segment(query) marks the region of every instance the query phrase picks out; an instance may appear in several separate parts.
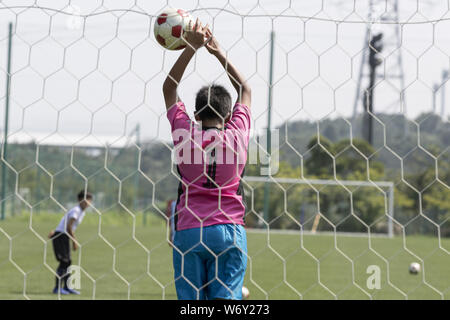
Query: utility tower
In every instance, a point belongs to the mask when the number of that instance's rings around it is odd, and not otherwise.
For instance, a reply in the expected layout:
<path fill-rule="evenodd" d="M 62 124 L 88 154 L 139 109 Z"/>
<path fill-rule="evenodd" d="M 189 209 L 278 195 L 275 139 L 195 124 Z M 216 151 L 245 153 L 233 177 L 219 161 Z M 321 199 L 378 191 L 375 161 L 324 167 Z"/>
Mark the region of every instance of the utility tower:
<path fill-rule="evenodd" d="M 369 44 L 369 83 L 367 88 L 364 92 L 363 99 L 364 110 L 367 110 L 364 114 L 363 131 L 363 135 L 370 144 L 373 145 L 373 118 L 369 115 L 373 113 L 373 95 L 376 77 L 377 73 L 376 71 L 377 67 L 381 65 L 383 61 L 378 55 L 382 51 L 383 47 L 382 38 L 383 40 L 383 33 L 379 33 L 373 36 Z"/>
<path fill-rule="evenodd" d="M 449 79 L 449 71 L 447 70 L 443 70 L 442 73 L 441 83 L 440 84 L 436 83 L 433 85 L 433 113 L 437 114 L 437 97 L 439 92 L 440 94 L 440 101 L 441 105 L 439 114 L 442 119 L 444 119 L 445 115 L 446 103 L 446 85 Z"/>
<path fill-rule="evenodd" d="M 399 113 L 406 114 L 406 102 L 404 94 L 405 85 L 404 76 L 402 55 L 401 50 L 394 50 L 401 47 L 401 36 L 400 32 L 398 0 L 387 1 L 383 0 L 367 0 L 369 9 L 368 16 L 368 21 L 364 41 L 364 50 L 362 56 L 359 72 L 353 108 L 353 113 L 352 124 L 357 117 L 358 111 L 364 114 L 363 118 L 362 131 L 364 137 L 371 143 L 373 133 L 372 123 L 373 117 L 369 116 L 368 112 L 376 112 L 377 109 L 385 111 L 394 110 Z M 391 101 L 387 101 L 384 97 L 382 108 L 376 108 L 376 85 L 379 80 L 385 80 L 397 90 L 399 94 Z M 381 50 L 389 54 L 389 59 L 383 59 L 381 55 Z M 377 66 L 381 66 L 377 69 L 382 71 L 376 72 Z M 390 21 L 384 25 L 383 21 Z"/>
<path fill-rule="evenodd" d="M 446 89 L 446 85 L 449 79 L 449 72 L 448 70 L 444 70 L 442 73 L 442 77 L 441 94 L 441 108 L 440 115 L 443 120 L 445 118 L 446 100 L 446 93 L 445 95 Z"/>

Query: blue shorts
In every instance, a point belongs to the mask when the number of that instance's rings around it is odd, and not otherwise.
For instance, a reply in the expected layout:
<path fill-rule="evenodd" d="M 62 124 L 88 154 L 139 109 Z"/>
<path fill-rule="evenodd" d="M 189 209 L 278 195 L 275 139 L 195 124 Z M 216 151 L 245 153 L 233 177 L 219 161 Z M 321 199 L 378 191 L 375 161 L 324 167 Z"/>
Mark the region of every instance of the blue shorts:
<path fill-rule="evenodd" d="M 175 232 L 173 258 L 175 285 L 178 299 L 183 300 L 242 299 L 242 289 L 247 263 L 247 245 L 246 232 L 243 226 L 231 224 L 221 224 L 206 227 L 183 230 Z"/>

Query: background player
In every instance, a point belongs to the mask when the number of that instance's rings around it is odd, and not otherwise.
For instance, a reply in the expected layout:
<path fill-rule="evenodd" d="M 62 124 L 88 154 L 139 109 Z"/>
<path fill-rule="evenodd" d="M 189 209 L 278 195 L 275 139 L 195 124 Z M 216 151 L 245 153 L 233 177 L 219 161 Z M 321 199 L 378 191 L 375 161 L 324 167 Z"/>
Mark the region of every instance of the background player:
<path fill-rule="evenodd" d="M 92 198 L 92 194 L 80 191 L 77 196 L 79 204 L 67 212 L 62 218 L 55 231 L 50 232 L 49 236 L 52 240 L 53 247 L 56 259 L 60 263 L 56 271 L 57 274 L 55 287 L 53 290 L 54 295 L 58 293 L 63 294 L 80 294 L 79 292 L 73 289 L 69 288 L 67 282 L 70 275 L 67 271 L 71 263 L 70 240 L 72 238 L 72 245 L 74 252 L 78 247 L 75 235 L 75 230 L 82 221 L 85 215 L 85 211 L 91 204 Z"/>

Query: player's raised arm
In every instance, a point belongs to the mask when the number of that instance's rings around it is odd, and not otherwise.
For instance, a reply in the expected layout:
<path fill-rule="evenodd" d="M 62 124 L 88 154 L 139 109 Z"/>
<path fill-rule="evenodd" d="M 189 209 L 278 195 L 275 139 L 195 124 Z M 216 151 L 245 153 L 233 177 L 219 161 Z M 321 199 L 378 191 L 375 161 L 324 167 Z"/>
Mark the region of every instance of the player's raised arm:
<path fill-rule="evenodd" d="M 186 31 L 186 35 L 185 40 L 187 44 L 185 49 L 175 63 L 168 75 L 163 85 L 163 91 L 166 107 L 167 110 L 173 105 L 178 102 L 177 89 L 180 82 L 187 66 L 198 48 L 202 47 L 205 43 L 205 37 L 207 26 L 203 27 L 201 23 L 197 20 L 191 31 Z"/>
<path fill-rule="evenodd" d="M 231 82 L 237 93 L 238 94 L 237 103 L 242 103 L 250 108 L 251 104 L 251 89 L 240 72 L 237 69 L 230 61 L 227 57 L 226 53 L 222 50 L 216 38 L 212 34 L 211 30 L 207 29 L 206 36 L 210 39 L 206 44 L 207 50 L 217 58 L 227 72 Z"/>

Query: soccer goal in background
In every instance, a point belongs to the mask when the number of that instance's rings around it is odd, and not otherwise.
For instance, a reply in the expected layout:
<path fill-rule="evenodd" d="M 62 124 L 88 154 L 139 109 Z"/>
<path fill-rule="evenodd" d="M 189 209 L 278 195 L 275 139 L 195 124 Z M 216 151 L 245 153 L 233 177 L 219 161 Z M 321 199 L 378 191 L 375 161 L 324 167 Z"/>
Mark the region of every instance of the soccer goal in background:
<path fill-rule="evenodd" d="M 71 259 L 78 268 L 83 299 L 175 299 L 168 217 L 165 213 L 167 202 L 176 198 L 178 177 L 170 158 L 173 148 L 161 90 L 163 82 L 179 53 L 162 49 L 152 32 L 159 13 L 167 7 L 181 8 L 209 25 L 227 53 L 247 78 L 252 88 L 252 128 L 260 159 L 248 163 L 243 181 L 247 203 L 246 223 L 248 228 L 248 267 L 244 284 L 254 299 L 450 299 L 450 187 L 450 131 L 448 103 L 450 6 L 447 1 L 327 0 L 320 1 L 252 0 L 77 1 L 5 0 L 0 2 L 0 116 L 1 142 L 0 165 L 0 298 L 52 299 L 65 297 L 50 294 L 55 274 L 55 260 L 47 234 L 76 200 L 76 193 L 85 187 L 94 193 L 94 203 L 77 231 L 80 246 Z M 215 82 L 230 88 L 227 76 L 205 50 L 200 50 L 187 70 L 178 90 L 191 115 L 197 88 Z M 260 138 L 278 131 L 276 143 L 264 143 Z M 267 163 L 278 170 L 262 171 Z"/>
<path fill-rule="evenodd" d="M 314 234 L 322 229 L 318 227 L 323 216 L 330 228 L 324 227 L 324 230 L 331 229 L 330 233 L 337 232 L 336 227 L 352 216 L 358 220 L 358 215 L 351 211 L 353 207 L 350 202 L 345 204 L 346 196 L 339 191 L 346 191 L 349 199 L 357 188 L 376 188 L 385 199 L 384 211 L 372 212 L 372 224 L 366 224 L 363 219 L 358 221 L 361 226 L 347 226 L 340 231 L 357 236 L 367 236 L 369 231 L 376 235 L 383 234 L 391 238 L 394 236 L 394 185 L 392 182 L 378 181 L 380 182 L 325 180 L 314 179 L 310 180 L 290 178 L 258 177 L 250 176 L 243 179 L 247 184 L 248 196 L 251 206 L 248 211 L 253 212 L 255 203 L 251 197 L 257 193 L 256 189 L 261 189 L 261 184 L 274 184 L 279 188 L 279 192 L 275 191 L 273 187 L 269 197 L 275 197 L 274 204 L 270 210 L 279 210 L 290 216 L 290 222 L 283 226 L 279 220 L 277 229 L 289 229 L 289 225 L 295 229 L 299 228 L 304 232 Z M 336 225 L 322 214 L 320 208 L 320 192 L 327 194 L 331 191 L 336 197 L 330 207 L 322 199 L 322 204 L 326 206 L 333 211 Z M 263 227 L 264 223 L 269 227 L 274 225 L 263 207 L 262 211 L 258 213 L 258 221 L 256 226 Z M 334 187 L 338 186 L 341 190 L 325 190 L 326 186 Z M 376 194 L 368 192 L 364 196 L 376 198 Z M 300 185 L 308 186 L 310 190 L 303 188 L 294 188 Z M 274 214 L 274 218 L 278 220 L 279 214 Z M 339 210 L 343 213 L 340 217 L 341 221 L 339 221 Z M 309 224 L 311 228 L 303 228 Z M 291 206 L 290 201 L 296 203 Z"/>

